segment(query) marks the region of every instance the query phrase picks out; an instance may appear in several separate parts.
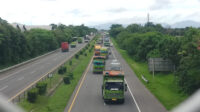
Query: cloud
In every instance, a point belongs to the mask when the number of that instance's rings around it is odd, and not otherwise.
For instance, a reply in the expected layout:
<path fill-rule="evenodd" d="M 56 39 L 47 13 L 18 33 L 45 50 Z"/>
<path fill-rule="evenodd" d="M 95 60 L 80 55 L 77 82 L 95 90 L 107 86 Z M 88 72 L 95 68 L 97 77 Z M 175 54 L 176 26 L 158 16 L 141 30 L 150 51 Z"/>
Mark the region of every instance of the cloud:
<path fill-rule="evenodd" d="M 120 7 L 122 8 L 116 8 L 105 10 L 112 13 L 118 13 L 128 11 L 126 10 L 128 9 L 124 8 Z"/>
<path fill-rule="evenodd" d="M 151 11 L 152 10 L 156 10 L 168 8 L 170 7 L 171 3 L 169 0 L 155 0 L 154 4 L 150 6 Z"/>

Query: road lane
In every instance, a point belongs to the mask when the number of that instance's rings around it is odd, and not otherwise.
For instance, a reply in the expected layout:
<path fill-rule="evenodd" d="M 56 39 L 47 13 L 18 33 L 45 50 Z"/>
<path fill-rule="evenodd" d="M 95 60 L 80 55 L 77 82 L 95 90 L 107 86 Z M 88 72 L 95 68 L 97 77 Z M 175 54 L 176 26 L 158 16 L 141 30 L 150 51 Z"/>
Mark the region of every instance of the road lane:
<path fill-rule="evenodd" d="M 77 44 L 77 47 L 75 48 L 70 48 L 69 52 L 61 52 L 60 50 L 54 53 L 37 60 L 22 66 L 15 69 L 9 71 L 5 73 L 0 75 L 0 86 L 2 90 L 0 92 L 9 98 L 10 98 L 25 88 L 33 82 L 41 77 L 46 73 L 56 66 L 60 64 L 63 60 L 67 59 L 71 56 L 78 50 L 85 46 L 86 44 L 87 43 L 83 43 L 81 44 Z M 55 59 L 57 60 L 54 60 Z"/>
<path fill-rule="evenodd" d="M 65 112 L 139 112 L 131 95 L 130 91 L 127 91 L 125 94 L 125 103 L 123 104 L 105 104 L 102 98 L 101 90 L 101 86 L 103 81 L 103 77 L 102 74 L 93 74 L 92 69 L 93 66 L 91 65 L 89 70 L 87 73 L 83 83 L 73 104 L 72 103 L 73 99 L 74 101 L 74 97 L 72 97 L 68 104 L 68 105 L 65 110 Z M 111 55 L 110 55 L 108 60 L 106 62 L 106 69 L 109 69 L 111 61 L 115 58 Z M 68 108 L 72 107 L 71 108 L 71 109 Z"/>
<path fill-rule="evenodd" d="M 167 112 L 167 110 L 165 108 L 158 100 L 142 83 L 137 77 L 134 72 L 122 57 L 115 48 L 116 47 L 112 47 L 113 52 L 115 55 L 115 56 L 121 64 L 123 69 L 125 73 L 126 79 L 129 86 L 131 92 L 132 92 L 135 99 L 141 111 L 142 112 Z"/>

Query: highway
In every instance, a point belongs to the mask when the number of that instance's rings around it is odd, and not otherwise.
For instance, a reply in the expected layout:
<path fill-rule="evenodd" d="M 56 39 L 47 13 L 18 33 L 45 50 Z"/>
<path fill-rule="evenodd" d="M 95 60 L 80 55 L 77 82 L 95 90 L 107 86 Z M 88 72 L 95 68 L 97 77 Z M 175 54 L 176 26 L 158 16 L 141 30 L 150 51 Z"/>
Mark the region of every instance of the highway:
<path fill-rule="evenodd" d="M 124 71 L 125 75 L 125 79 L 128 86 L 128 90 L 125 94 L 125 103 L 123 104 L 105 104 L 102 98 L 101 91 L 102 80 L 103 80 L 102 74 L 93 74 L 92 72 L 92 68 L 93 66 L 91 62 L 88 68 L 80 81 L 73 94 L 65 109 L 65 112 L 167 112 L 167 111 L 161 104 L 146 88 L 139 80 L 136 76 L 135 74 L 125 61 L 121 56 L 116 50 L 115 47 L 111 48 L 112 53 L 106 63 L 106 69 L 110 68 L 109 67 L 110 62 L 114 59 L 116 59 L 121 63 L 123 71 Z"/>
<path fill-rule="evenodd" d="M 75 48 L 71 48 L 70 47 L 69 52 L 61 52 L 61 50 L 59 50 L 47 56 L 41 58 L 29 63 L 8 71 L 2 74 L 0 74 L 0 93 L 7 97 L 8 99 L 11 98 L 28 86 L 32 83 L 40 78 L 45 74 L 61 63 L 66 59 L 68 59 L 72 56 L 73 56 L 75 52 L 82 48 L 87 44 L 85 43 L 81 43 L 83 44 L 77 44 L 77 47 Z"/>

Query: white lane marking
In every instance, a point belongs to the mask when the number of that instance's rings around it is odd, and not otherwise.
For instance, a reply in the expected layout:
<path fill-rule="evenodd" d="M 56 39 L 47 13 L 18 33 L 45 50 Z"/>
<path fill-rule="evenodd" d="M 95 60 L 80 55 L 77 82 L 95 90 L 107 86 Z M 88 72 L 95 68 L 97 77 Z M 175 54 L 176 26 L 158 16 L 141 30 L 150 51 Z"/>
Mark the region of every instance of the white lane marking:
<path fill-rule="evenodd" d="M 129 91 L 134 101 L 139 112 L 141 112 L 141 111 L 138 105 L 137 101 L 136 101 L 134 96 L 130 89 L 130 88 L 125 78 L 125 81 L 127 85 Z M 115 59 L 117 59 L 112 49 L 111 50 L 111 51 Z"/>
<path fill-rule="evenodd" d="M 9 86 L 7 85 L 3 87 L 0 89 L 0 91 L 1 91 L 7 88 Z"/>
<path fill-rule="evenodd" d="M 18 81 L 25 79 L 23 78 L 25 77 L 22 77 L 18 78 Z"/>
<path fill-rule="evenodd" d="M 127 85 L 129 91 L 134 101 L 139 112 L 141 112 L 141 111 L 138 105 L 137 101 L 136 101 L 134 96 L 130 89 L 130 88 L 125 78 L 125 81 Z"/>

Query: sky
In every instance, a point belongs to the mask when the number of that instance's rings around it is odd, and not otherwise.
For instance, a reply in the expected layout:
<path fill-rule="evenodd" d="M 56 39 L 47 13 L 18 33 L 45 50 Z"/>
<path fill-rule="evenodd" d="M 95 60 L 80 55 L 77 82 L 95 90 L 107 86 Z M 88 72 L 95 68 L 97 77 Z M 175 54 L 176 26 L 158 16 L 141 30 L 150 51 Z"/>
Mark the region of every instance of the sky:
<path fill-rule="evenodd" d="M 147 14 L 149 13 L 151 22 L 172 24 L 178 22 L 186 20 L 191 20 L 195 21 L 200 22 L 200 0 L 0 0 L 0 17 L 6 20 L 10 23 L 15 23 L 13 22 L 29 25 L 48 25 L 52 23 L 58 24 L 61 23 L 67 25 L 72 25 L 70 24 L 77 25 L 83 24 L 91 26 L 108 23 L 118 23 L 122 24 L 141 23 L 145 23 L 147 20 Z"/>

